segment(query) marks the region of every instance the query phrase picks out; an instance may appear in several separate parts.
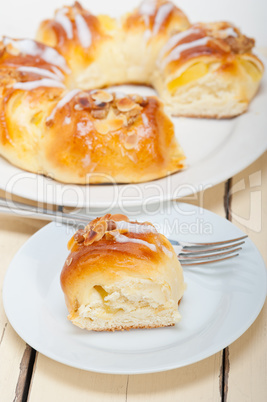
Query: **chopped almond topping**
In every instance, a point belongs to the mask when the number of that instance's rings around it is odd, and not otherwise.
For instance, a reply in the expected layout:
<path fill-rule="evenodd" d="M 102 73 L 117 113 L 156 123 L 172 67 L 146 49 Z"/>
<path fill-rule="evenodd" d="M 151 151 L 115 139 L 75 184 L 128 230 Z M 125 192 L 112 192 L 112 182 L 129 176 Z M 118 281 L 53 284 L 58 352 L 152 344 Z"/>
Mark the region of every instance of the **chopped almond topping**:
<path fill-rule="evenodd" d="M 135 148 L 138 143 L 138 137 L 136 133 L 135 133 L 128 135 L 125 140 L 124 143 L 124 147 L 129 150 L 130 149 L 131 149 Z"/>
<path fill-rule="evenodd" d="M 94 99 L 96 101 L 107 103 L 113 101 L 113 95 L 110 93 L 106 91 L 102 91 L 100 90 L 91 94 L 92 99 Z"/>
<path fill-rule="evenodd" d="M 10 54 L 16 56 L 20 54 L 20 50 L 18 48 L 14 47 L 12 43 L 8 43 L 6 46 L 6 51 Z"/>
<path fill-rule="evenodd" d="M 233 53 L 243 54 L 251 51 L 255 44 L 255 43 L 254 39 L 246 37 L 247 36 L 242 35 L 238 37 L 234 37 L 230 36 L 224 40 L 226 41 L 226 42 L 230 47 Z"/>
<path fill-rule="evenodd" d="M 84 230 L 80 230 L 76 232 L 74 236 L 74 240 L 79 244 L 84 242 L 85 238 L 84 239 L 84 234 L 87 232 Z"/>
<path fill-rule="evenodd" d="M 95 231 L 99 234 L 104 235 L 107 229 L 107 221 L 102 219 L 94 226 L 94 231 Z"/>
<path fill-rule="evenodd" d="M 111 215 L 110 218 L 112 220 L 116 222 L 117 221 L 124 221 L 129 222 L 129 218 L 125 215 L 121 214 L 113 214 L 115 215 Z"/>
<path fill-rule="evenodd" d="M 98 236 L 99 237 L 98 233 L 93 230 L 91 230 L 88 234 L 84 241 L 84 243 L 83 243 L 85 246 L 90 245 L 96 241 L 97 241 Z"/>
<path fill-rule="evenodd" d="M 74 104 L 74 109 L 80 111 L 84 109 L 83 106 L 79 105 L 81 104 L 76 104 L 75 106 Z"/>
<path fill-rule="evenodd" d="M 117 108 L 122 112 L 127 112 L 135 108 L 136 108 L 137 104 L 131 99 L 129 97 L 125 97 L 117 100 Z"/>
<path fill-rule="evenodd" d="M 108 113 L 108 109 L 104 108 L 103 109 L 95 110 L 91 110 L 91 114 L 93 118 L 98 119 L 102 119 L 106 118 L 106 117 Z"/>
<path fill-rule="evenodd" d="M 221 39 L 217 38 L 219 39 L 213 39 L 213 43 L 214 43 L 225 52 L 227 53 L 231 51 L 231 47 L 227 44 L 225 40 Z"/>
<path fill-rule="evenodd" d="M 125 120 L 122 118 L 117 117 L 119 118 L 109 119 L 111 120 L 107 119 L 105 121 L 99 120 L 95 120 L 94 123 L 96 129 L 99 133 L 104 135 L 112 131 L 114 131 L 118 130 L 123 127 Z"/>
<path fill-rule="evenodd" d="M 106 221 L 102 219 L 103 220 L 99 220 L 93 228 L 93 229 L 90 230 L 86 236 L 84 243 L 85 246 L 89 245 L 97 241 L 101 240 L 105 233 L 107 229 L 107 223 Z"/>
<path fill-rule="evenodd" d="M 147 105 L 148 104 L 148 100 L 147 97 L 143 97 L 137 94 L 133 94 L 135 95 L 131 95 L 131 97 L 135 103 L 136 102 L 139 105 L 143 107 Z"/>
<path fill-rule="evenodd" d="M 78 103 L 82 109 L 90 109 L 91 107 L 90 97 L 88 93 L 82 93 L 81 95 L 76 98 Z"/>
<path fill-rule="evenodd" d="M 118 214 L 110 215 L 112 214 L 107 214 L 101 218 L 97 218 L 92 221 L 83 229 L 78 230 L 70 240 L 68 244 L 68 249 L 73 249 L 74 244 L 78 244 L 86 246 L 90 245 L 100 240 L 104 237 L 105 235 L 106 239 L 111 239 L 115 237 L 110 233 L 127 233 L 129 229 L 125 228 L 117 229 L 116 221 L 123 221 L 130 222 L 127 216 L 122 214 Z"/>
<path fill-rule="evenodd" d="M 108 220 L 107 223 L 107 231 L 111 231 L 115 230 L 117 226 L 116 227 L 116 222 L 113 220 Z"/>

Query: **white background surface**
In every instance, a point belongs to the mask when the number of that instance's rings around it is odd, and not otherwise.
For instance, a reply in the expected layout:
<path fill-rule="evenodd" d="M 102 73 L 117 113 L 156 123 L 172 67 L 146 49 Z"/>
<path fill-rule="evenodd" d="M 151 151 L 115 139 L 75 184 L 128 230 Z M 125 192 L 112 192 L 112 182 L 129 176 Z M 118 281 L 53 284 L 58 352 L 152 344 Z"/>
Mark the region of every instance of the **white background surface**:
<path fill-rule="evenodd" d="M 262 47 L 267 46 L 267 1 L 265 0 L 194 0 L 175 0 L 174 3 L 178 5 L 188 16 L 191 22 L 203 21 L 206 22 L 214 20 L 228 20 L 235 23 L 239 27 L 248 35 L 254 37 L 257 41 L 257 46 Z M 0 20 L 0 34 L 9 35 L 15 37 L 34 37 L 38 25 L 41 20 L 52 16 L 55 8 L 65 5 L 71 5 L 75 1 L 65 0 L 0 0 L 1 7 Z M 81 5 L 95 13 L 106 13 L 116 17 L 124 12 L 130 11 L 141 2 L 137 0 L 81 0 Z"/>

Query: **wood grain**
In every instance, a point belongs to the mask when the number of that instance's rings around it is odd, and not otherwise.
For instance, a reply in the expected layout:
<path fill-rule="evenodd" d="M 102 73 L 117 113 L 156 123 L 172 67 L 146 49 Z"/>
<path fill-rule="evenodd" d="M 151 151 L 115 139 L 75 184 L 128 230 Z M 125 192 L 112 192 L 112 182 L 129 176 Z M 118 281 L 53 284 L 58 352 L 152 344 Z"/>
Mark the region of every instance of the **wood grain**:
<path fill-rule="evenodd" d="M 260 314 L 252 326 L 236 341 L 229 348 L 230 364 L 230 368 L 228 388 L 228 402 L 234 402 L 239 401 L 246 402 L 250 401 L 263 402 L 267 401 L 267 305 L 266 302 Z M 257 246 L 267 265 L 267 152 L 261 157 L 255 163 L 234 177 L 232 184 L 231 193 L 232 200 L 231 205 L 231 213 L 233 223 L 241 228 Z"/>
<path fill-rule="evenodd" d="M 24 387 L 23 383 L 25 379 L 25 364 L 27 360 L 28 350 L 25 343 L 15 332 L 9 323 L 4 312 L 3 303 L 0 306 L 0 393 L 0 400 L 4 402 L 14 401 L 19 402 L 22 400 Z M 2 290 L 5 273 L 14 255 L 30 236 L 35 233 L 38 229 L 44 225 L 44 222 L 27 220 L 23 219 L 0 215 L 0 253 L 1 257 L 0 284 Z M 0 197 L 4 196 L 4 192 L 0 192 Z M 19 378 L 21 380 L 18 385 Z"/>

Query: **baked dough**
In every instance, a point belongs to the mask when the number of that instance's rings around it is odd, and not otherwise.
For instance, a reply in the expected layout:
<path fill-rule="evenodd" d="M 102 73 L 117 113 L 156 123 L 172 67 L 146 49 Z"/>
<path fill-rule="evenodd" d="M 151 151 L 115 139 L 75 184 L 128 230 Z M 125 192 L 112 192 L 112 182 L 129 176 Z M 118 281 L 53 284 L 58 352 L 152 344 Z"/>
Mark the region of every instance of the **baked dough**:
<path fill-rule="evenodd" d="M 166 105 L 168 112 L 175 116 L 182 116 L 216 118 L 227 118 L 236 116 L 246 111 L 251 100 L 257 92 L 264 68 L 262 62 L 252 52 L 254 40 L 245 36 L 234 26 L 228 22 L 202 23 L 191 25 L 184 13 L 171 2 L 163 0 L 148 0 L 141 3 L 140 7 L 118 20 L 105 16 L 94 16 L 84 9 L 77 3 L 72 7 L 65 7 L 57 11 L 53 20 L 46 20 L 40 26 L 37 37 L 40 41 L 56 48 L 66 59 L 72 70 L 72 79 L 77 86 L 91 88 L 126 83 L 138 83 L 153 86 Z M 82 21 L 87 30 L 82 30 L 80 25 Z"/>
<path fill-rule="evenodd" d="M 85 91 L 77 89 L 68 90 L 63 83 L 69 72 L 66 61 L 55 49 L 31 40 L 14 40 L 4 37 L 0 62 L 0 154 L 16 166 L 29 171 L 43 174 L 62 182 L 83 184 L 106 183 L 134 183 L 156 179 L 177 171 L 183 167 L 184 153 L 175 139 L 173 123 L 164 111 L 163 104 L 155 97 L 144 97 L 100 90 Z"/>
<path fill-rule="evenodd" d="M 71 7 L 65 7 L 56 11 L 54 19 L 44 21 L 39 28 L 37 36 L 40 42 L 28 39 L 15 40 L 5 37 L 0 44 L 0 154 L 16 166 L 29 171 L 43 174 L 62 182 L 82 184 L 95 183 L 136 183 L 157 179 L 178 171 L 183 167 L 184 153 L 175 138 L 173 125 L 165 111 L 178 116 L 223 118 L 235 116 L 246 111 L 249 103 L 257 91 L 263 72 L 263 64 L 252 52 L 254 40 L 246 37 L 235 27 L 227 22 L 190 24 L 185 14 L 170 1 L 160 0 L 145 0 L 137 9 L 118 20 L 103 15 L 95 16 L 86 10 L 77 2 Z M 154 86 L 165 106 L 157 98 L 106 92 L 97 88 L 122 83 L 137 83 Z"/>
<path fill-rule="evenodd" d="M 200 23 L 193 25 L 187 30 L 171 37 L 163 47 L 157 60 L 157 70 L 153 79 L 154 85 L 172 115 L 178 115 L 195 117 L 222 118 L 234 117 L 246 111 L 251 100 L 257 92 L 264 69 L 262 62 L 251 52 L 254 45 L 254 40 L 243 35 L 236 27 L 226 22 Z"/>
<path fill-rule="evenodd" d="M 62 271 L 60 280 L 69 313 L 68 317 L 77 327 L 98 331 L 110 331 L 134 328 L 149 328 L 169 326 L 175 325 L 181 318 L 178 309 L 178 303 L 182 297 L 185 289 L 183 274 L 181 266 L 170 242 L 156 230 L 154 226 L 148 222 L 142 223 L 132 222 L 124 215 L 112 215 L 108 214 L 89 223 L 84 230 L 78 230 L 68 243 L 70 252 Z"/>
<path fill-rule="evenodd" d="M 54 18 L 42 22 L 37 33 L 37 40 L 58 50 L 64 57 L 71 70 L 71 82 L 69 86 L 87 89 L 103 87 L 117 84 L 136 83 L 151 85 L 151 77 L 154 71 L 156 59 L 162 47 L 174 32 L 179 32 L 189 27 L 189 22 L 184 13 L 171 2 L 163 0 L 146 0 L 135 10 L 117 19 L 104 15 L 95 16 L 85 9 L 77 2 L 71 7 L 64 7 L 56 11 Z"/>

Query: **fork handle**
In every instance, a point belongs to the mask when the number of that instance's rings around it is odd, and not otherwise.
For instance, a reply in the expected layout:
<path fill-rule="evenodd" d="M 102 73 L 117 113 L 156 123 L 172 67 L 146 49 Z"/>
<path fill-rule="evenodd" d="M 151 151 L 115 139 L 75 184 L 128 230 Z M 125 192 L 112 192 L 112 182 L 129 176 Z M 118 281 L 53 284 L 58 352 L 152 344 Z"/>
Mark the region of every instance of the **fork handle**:
<path fill-rule="evenodd" d="M 39 219 L 49 221 L 54 221 L 56 222 L 70 224 L 74 226 L 78 223 L 86 224 L 91 220 L 95 219 L 95 217 L 83 214 L 71 213 L 66 213 L 62 211 L 63 207 L 57 207 L 57 211 L 49 210 L 44 208 L 40 208 L 18 202 L 11 201 L 12 203 L 10 208 L 7 201 L 0 197 L 0 213 L 4 213 L 13 216 L 20 216 L 29 218 L 34 219 Z M 181 244 L 177 241 L 172 239 L 168 239 L 172 245 L 178 246 Z"/>
<path fill-rule="evenodd" d="M 7 201 L 0 197 L 0 213 L 2 213 L 13 216 L 17 216 L 17 215 L 33 219 L 38 219 L 50 221 L 54 221 L 62 223 L 66 223 L 74 225 L 77 223 L 87 223 L 91 220 L 95 219 L 94 217 L 82 214 L 78 214 L 66 213 L 62 211 L 62 207 L 58 207 L 57 211 L 49 210 L 44 208 L 40 208 L 32 206 L 18 202 L 10 201 L 13 203 L 9 206 Z"/>

